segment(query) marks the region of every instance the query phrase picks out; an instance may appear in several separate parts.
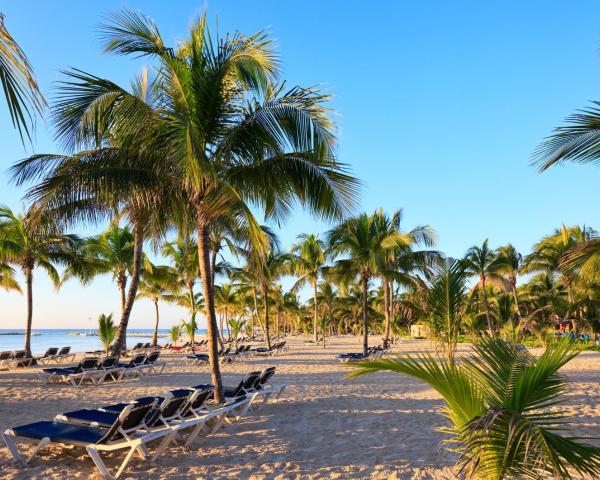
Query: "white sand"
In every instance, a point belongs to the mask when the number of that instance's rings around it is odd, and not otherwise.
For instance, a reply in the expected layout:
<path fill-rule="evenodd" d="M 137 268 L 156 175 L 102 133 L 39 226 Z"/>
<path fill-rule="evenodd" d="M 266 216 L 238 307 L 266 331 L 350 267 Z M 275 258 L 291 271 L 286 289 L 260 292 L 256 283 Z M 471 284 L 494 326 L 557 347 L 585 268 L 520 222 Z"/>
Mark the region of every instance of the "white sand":
<path fill-rule="evenodd" d="M 236 384 L 244 373 L 270 365 L 278 366 L 274 382 L 289 385 L 278 404 L 267 404 L 240 422 L 196 443 L 191 452 L 175 446 L 153 465 L 134 459 L 123 478 L 216 479 L 416 479 L 456 479 L 451 468 L 455 460 L 441 445 L 442 435 L 434 430 L 445 421 L 438 412 L 442 403 L 437 393 L 422 383 L 400 375 L 383 373 L 350 380 L 345 377 L 346 370 L 336 361 L 335 354 L 345 351 L 360 351 L 359 340 L 351 337 L 335 338 L 327 347 L 305 346 L 301 337 L 289 339 L 290 349 L 286 354 L 272 358 L 256 358 L 223 366 L 225 384 Z M 132 399 L 138 396 L 161 393 L 170 389 L 209 381 L 208 366 L 191 367 L 175 355 L 170 355 L 164 374 L 116 384 L 75 388 L 65 385 L 41 385 L 32 369 L 21 369 L 16 372 L 0 372 L 0 429 L 52 417 L 61 412 Z M 565 371 L 573 382 L 569 387 L 567 407 L 579 425 L 578 435 L 600 436 L 600 353 L 585 353 L 566 367 Z M 25 469 L 10 463 L 7 450 L 0 445 L 0 479 L 43 479 L 100 478 L 91 461 L 82 449 L 69 450 L 48 447 Z M 398 347 L 402 352 L 430 348 L 429 342 L 405 341 Z"/>

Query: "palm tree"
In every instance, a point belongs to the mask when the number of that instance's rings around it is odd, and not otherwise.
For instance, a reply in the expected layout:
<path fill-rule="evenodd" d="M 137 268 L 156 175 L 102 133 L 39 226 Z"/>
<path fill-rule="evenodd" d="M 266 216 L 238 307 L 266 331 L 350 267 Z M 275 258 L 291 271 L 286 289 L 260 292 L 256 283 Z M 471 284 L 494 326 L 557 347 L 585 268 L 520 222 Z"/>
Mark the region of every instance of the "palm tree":
<path fill-rule="evenodd" d="M 31 357 L 31 333 L 33 313 L 33 274 L 35 269 L 39 267 L 46 271 L 46 272 L 57 289 L 60 285 L 60 278 L 54 264 L 68 264 L 70 258 L 69 250 L 80 241 L 77 236 L 64 234 L 46 217 L 32 219 L 32 208 L 24 215 L 15 215 L 7 206 L 0 206 L 0 260 L 19 268 L 25 277 L 27 302 L 27 312 L 24 350 Z"/>
<path fill-rule="evenodd" d="M 184 291 L 182 293 L 168 294 L 164 296 L 164 299 L 169 302 L 174 303 L 189 310 L 190 315 L 190 319 L 188 322 L 182 321 L 181 325 L 188 335 L 193 350 L 195 347 L 195 334 L 197 327 L 196 317 L 199 311 L 201 311 L 204 306 L 204 298 L 200 292 L 194 293 L 192 297 L 190 292 Z"/>
<path fill-rule="evenodd" d="M 367 355 L 368 345 L 368 330 L 369 326 L 368 307 L 368 289 L 369 281 L 381 271 L 381 266 L 389 253 L 395 248 L 403 247 L 409 240 L 406 235 L 399 232 L 389 232 L 382 228 L 380 224 L 381 219 L 379 215 L 372 215 L 362 214 L 358 216 L 348 219 L 332 229 L 327 234 L 327 241 L 330 249 L 337 254 L 345 254 L 349 257 L 335 261 L 335 269 L 341 277 L 352 280 L 358 278 L 361 286 L 362 294 L 363 344 L 363 353 Z"/>
<path fill-rule="evenodd" d="M 136 173 L 127 169 L 121 172 L 118 182 L 154 187 L 165 183 L 164 196 L 187 202 L 194 214 L 198 243 L 199 263 L 205 301 L 212 380 L 217 400 L 223 400 L 221 379 L 217 355 L 218 336 L 210 260 L 210 227 L 221 219 L 248 226 L 251 238 L 258 245 L 265 244 L 265 239 L 246 202 L 263 209 L 267 217 L 283 220 L 291 210 L 291 204 L 298 201 L 326 219 L 341 218 L 355 204 L 357 183 L 335 159 L 333 127 L 325 103 L 330 98 L 315 89 L 293 88 L 286 92 L 274 81 L 278 76 L 278 62 L 269 40 L 262 32 L 249 37 L 236 33 L 214 43 L 204 16 L 193 23 L 188 40 L 176 49 L 166 47 L 157 27 L 149 18 L 127 10 L 111 16 L 110 23 L 101 29 L 106 51 L 120 54 L 145 55 L 157 61 L 157 78 L 146 91 L 151 92 L 153 101 L 144 101 L 109 81 L 77 71 L 69 73 L 71 80 L 61 94 L 59 132 L 63 142 L 72 144 L 83 138 L 99 138 L 107 132 L 119 138 L 119 144 L 139 154 L 125 157 L 131 162 L 141 162 Z"/>
<path fill-rule="evenodd" d="M 401 234 L 405 235 L 406 241 L 395 249 L 391 249 L 386 256 L 382 258 L 379 268 L 379 272 L 383 288 L 383 307 L 385 319 L 385 324 L 383 344 L 387 346 L 389 342 L 391 322 L 393 315 L 393 301 L 392 294 L 395 282 L 406 288 L 415 289 L 419 281 L 419 275 L 428 273 L 429 269 L 438 262 L 440 255 L 434 251 L 415 251 L 414 246 L 423 245 L 429 247 L 435 245 L 435 233 L 429 226 L 419 226 L 406 233 L 401 230 L 402 209 L 395 211 L 390 218 L 380 209 L 374 214 L 378 216 L 378 226 L 386 235 Z"/>
<path fill-rule="evenodd" d="M 134 251 L 133 246 L 133 235 L 127 226 L 122 227 L 114 220 L 105 231 L 98 235 L 85 240 L 84 250 L 81 255 L 88 259 L 88 269 L 67 268 L 63 275 L 63 282 L 74 276 L 79 278 L 85 285 L 96 275 L 110 272 L 118 287 L 121 309 L 125 308 L 127 288 L 127 283 L 132 271 Z"/>
<path fill-rule="evenodd" d="M 446 403 L 443 414 L 453 425 L 440 430 L 452 436 L 453 451 L 460 453 L 458 465 L 460 472 L 468 478 L 479 478 L 487 480 L 505 480 L 517 478 L 542 478 L 571 479 L 571 471 L 595 479 L 600 473 L 600 448 L 582 442 L 581 438 L 565 435 L 569 418 L 567 413 L 548 408 L 561 401 L 561 396 L 568 382 L 558 371 L 579 353 L 574 344 L 564 341 L 551 346 L 538 358 L 499 339 L 487 338 L 473 345 L 474 352 L 459 362 L 437 359 L 427 354 L 359 363 L 353 376 L 382 371 L 392 371 L 422 380 L 440 393 Z"/>
<path fill-rule="evenodd" d="M 154 330 L 152 340 L 152 345 L 156 347 L 158 340 L 159 314 L 159 300 L 170 300 L 170 292 L 178 288 L 177 279 L 177 275 L 170 266 L 152 266 L 152 268 L 143 271 L 138 290 L 137 298 L 147 298 L 151 300 L 154 306 L 155 312 L 155 319 Z"/>
<path fill-rule="evenodd" d="M 233 338 L 235 348 L 238 349 L 238 341 L 239 335 L 243 328 L 246 322 L 245 318 L 240 317 L 238 318 L 230 318 L 228 321 L 228 327 L 231 339 Z"/>
<path fill-rule="evenodd" d="M 58 140 L 69 150 L 78 152 L 72 155 L 41 154 L 32 156 L 17 163 L 12 167 L 12 180 L 18 185 L 33 181 L 41 182 L 27 191 L 26 198 L 40 205 L 40 210 L 58 222 L 67 224 L 82 221 L 96 223 L 107 218 L 113 218 L 116 212 L 129 223 L 133 237 L 133 255 L 129 286 L 123 305 L 116 340 L 113 345 L 113 354 L 118 354 L 125 348 L 127 326 L 136 296 L 143 259 L 143 244 L 149 237 L 160 239 L 167 225 L 176 217 L 173 213 L 183 211 L 172 199 L 177 196 L 170 185 L 155 180 L 164 176 L 149 168 L 158 163 L 154 156 L 161 153 L 144 151 L 131 141 L 126 132 L 117 125 L 113 125 L 98 109 L 103 104 L 81 102 L 77 92 L 77 81 L 86 78 L 75 72 L 72 78 L 74 82 L 61 82 L 62 93 L 58 96 L 52 112 Z M 134 107 L 148 110 L 154 99 L 147 72 L 134 80 L 131 94 L 126 93 L 124 102 L 117 102 L 122 108 L 129 109 Z M 74 272 L 85 277 L 94 273 L 94 257 L 91 265 L 87 265 L 84 256 Z"/>
<path fill-rule="evenodd" d="M 98 319 L 98 336 L 100 340 L 104 347 L 105 352 L 108 353 L 111 345 L 115 338 L 117 329 L 113 322 L 112 313 L 107 316 L 105 314 L 101 314 Z"/>
<path fill-rule="evenodd" d="M 498 272 L 506 276 L 512 292 L 517 318 L 517 323 L 521 320 L 521 315 L 517 291 L 517 281 L 519 273 L 523 266 L 523 257 L 511 243 L 497 248 L 497 254 Z"/>
<path fill-rule="evenodd" d="M 169 333 L 170 339 L 173 344 L 175 344 L 179 339 L 181 335 L 181 326 L 179 325 L 175 325 L 170 328 Z"/>
<path fill-rule="evenodd" d="M 224 327 L 223 323 L 229 327 L 229 322 L 230 314 L 233 314 L 238 304 L 237 296 L 238 296 L 237 288 L 232 284 L 227 282 L 221 285 L 215 285 L 215 305 L 217 313 L 221 316 L 221 321 L 220 330 L 222 338 L 224 337 Z M 231 330 L 228 335 L 231 337 Z"/>
<path fill-rule="evenodd" d="M 264 323 L 264 328 L 265 340 L 267 348 L 271 349 L 270 328 L 270 303 L 269 294 L 274 285 L 275 281 L 288 271 L 289 260 L 289 256 L 278 252 L 276 245 L 272 245 L 270 251 L 265 255 L 255 251 L 250 250 L 247 255 L 247 267 L 253 274 L 257 280 L 260 291 L 264 315 L 263 319 Z"/>
<path fill-rule="evenodd" d="M 197 294 L 193 289 L 198 279 L 200 273 L 198 263 L 198 251 L 197 244 L 190 235 L 180 231 L 178 238 L 175 241 L 167 243 L 163 246 L 162 254 L 170 260 L 174 271 L 178 276 L 178 282 L 182 288 L 186 293 L 186 297 L 189 303 L 187 307 L 191 312 L 195 311 Z"/>
<path fill-rule="evenodd" d="M 467 302 L 467 283 L 469 275 L 463 262 L 453 259 L 447 259 L 441 266 L 437 268 L 428 293 L 428 308 L 430 321 L 437 336 L 441 341 L 450 364 L 454 362 L 454 356 L 459 333 L 461 329 L 461 325 L 466 312 Z"/>
<path fill-rule="evenodd" d="M 302 234 L 297 237 L 298 243 L 291 246 L 291 264 L 293 273 L 300 276 L 296 284 L 298 287 L 305 282 L 309 282 L 311 286 L 313 294 L 313 331 L 314 341 L 316 344 L 318 337 L 317 333 L 318 317 L 318 296 L 317 287 L 319 280 L 327 259 L 327 254 L 324 242 L 319 239 L 317 235 L 311 234 Z"/>
<path fill-rule="evenodd" d="M 488 298 L 487 290 L 487 286 L 493 283 L 503 282 L 499 271 L 501 267 L 501 262 L 495 252 L 489 248 L 487 238 L 481 246 L 473 246 L 467 252 L 463 260 L 465 267 L 471 274 L 479 277 L 478 287 L 482 294 L 489 335 L 493 336 L 495 331 L 491 315 Z"/>
<path fill-rule="evenodd" d="M 46 103 L 36 81 L 33 69 L 23 51 L 7 30 L 4 16 L 0 11 L 0 77 L 8 109 L 13 124 L 18 130 L 22 141 L 26 135 L 30 141 L 33 127 L 33 119 L 36 114 L 41 115 Z"/>

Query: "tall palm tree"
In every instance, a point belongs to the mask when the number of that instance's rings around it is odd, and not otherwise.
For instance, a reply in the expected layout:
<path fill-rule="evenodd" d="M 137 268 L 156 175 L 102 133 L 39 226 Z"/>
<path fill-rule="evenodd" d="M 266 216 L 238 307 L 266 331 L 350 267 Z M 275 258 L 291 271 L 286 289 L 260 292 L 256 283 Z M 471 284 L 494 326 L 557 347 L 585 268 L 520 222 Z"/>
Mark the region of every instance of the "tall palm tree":
<path fill-rule="evenodd" d="M 154 266 L 153 264 L 151 269 L 145 269 L 142 273 L 137 295 L 137 298 L 146 298 L 151 300 L 154 306 L 155 312 L 155 320 L 152 341 L 152 346 L 157 346 L 158 340 L 159 314 L 159 302 L 162 300 L 170 300 L 170 292 L 178 288 L 177 275 L 171 266 Z"/>
<path fill-rule="evenodd" d="M 481 246 L 473 246 L 467 252 L 463 260 L 465 267 L 472 275 L 476 275 L 479 279 L 478 288 L 482 294 L 489 335 L 493 336 L 495 331 L 493 321 L 490 310 L 487 289 L 490 284 L 495 283 L 502 282 L 502 278 L 499 272 L 501 265 L 501 260 L 498 259 L 498 254 L 488 247 L 488 240 L 486 239 Z"/>
<path fill-rule="evenodd" d="M 340 276 L 353 280 L 358 278 L 362 292 L 363 347 L 363 351 L 366 355 L 368 348 L 368 331 L 369 325 L 368 306 L 368 289 L 369 281 L 381 271 L 381 267 L 388 254 L 394 249 L 406 245 L 410 240 L 407 235 L 396 231 L 390 232 L 381 227 L 381 219 L 379 215 L 362 214 L 348 219 L 327 232 L 327 242 L 333 253 L 338 254 L 346 254 L 348 258 L 338 259 L 335 263 L 335 269 Z"/>
<path fill-rule="evenodd" d="M 72 277 L 78 277 L 84 284 L 89 282 L 94 276 L 104 273 L 111 273 L 119 291 L 121 309 L 124 309 L 126 301 L 127 283 L 132 271 L 134 254 L 133 243 L 133 235 L 127 226 L 122 227 L 114 220 L 105 231 L 98 235 L 85 240 L 84 248 L 82 254 L 87 260 L 88 268 L 76 268 L 80 265 L 75 265 L 66 269 L 63 275 L 63 282 Z"/>
<path fill-rule="evenodd" d="M 383 342 L 386 347 L 389 342 L 391 319 L 393 315 L 393 303 L 392 294 L 394 287 L 394 283 L 404 287 L 414 289 L 419 281 L 419 275 L 427 274 L 431 268 L 441 259 L 439 253 L 434 251 L 416 251 L 415 247 L 422 245 L 429 247 L 433 246 L 436 240 L 434 231 L 429 226 L 420 226 L 404 233 L 401 228 L 402 216 L 402 209 L 394 212 L 391 217 L 385 214 L 381 209 L 375 213 L 378 217 L 377 223 L 384 234 L 405 234 L 406 241 L 395 249 L 391 249 L 386 256 L 382 257 L 379 267 L 379 273 L 383 288 L 383 306 L 385 320 L 384 337 Z"/>
<path fill-rule="evenodd" d="M 77 236 L 63 233 L 47 217 L 37 218 L 32 222 L 32 209 L 28 210 L 25 215 L 15 215 L 7 206 L 0 206 L 0 260 L 19 268 L 25 277 L 27 304 L 27 310 L 24 351 L 31 357 L 31 334 L 33 314 L 33 281 L 34 269 L 39 268 L 44 269 L 53 283 L 58 289 L 60 285 L 60 276 L 54 264 L 68 264 L 70 257 L 69 252 L 76 243 L 81 242 Z"/>
<path fill-rule="evenodd" d="M 106 103 L 90 104 L 81 100 L 78 82 L 86 77 L 74 71 L 70 81 L 61 82 L 61 91 L 51 111 L 58 141 L 70 151 L 76 151 L 73 155 L 39 154 L 20 161 L 12 167 L 12 180 L 18 185 L 34 181 L 40 182 L 28 190 L 26 198 L 39 205 L 39 209 L 59 222 L 66 224 L 82 221 L 96 223 L 115 216 L 115 212 L 129 223 L 133 237 L 133 258 L 129 284 L 122 310 L 116 340 L 113 344 L 113 354 L 119 354 L 125 348 L 127 327 L 136 296 L 143 259 L 143 244 L 150 237 L 156 239 L 163 238 L 166 226 L 172 222 L 175 210 L 184 211 L 179 205 L 173 206 L 177 193 L 172 186 L 155 180 L 164 176 L 149 167 L 157 165 L 157 152 L 145 151 L 132 141 L 124 129 L 110 123 L 109 118 L 98 110 Z M 124 109 L 136 108 L 148 110 L 155 100 L 152 86 L 146 71 L 132 82 L 131 93 L 124 91 L 125 101 L 117 102 Z M 77 274 L 94 274 L 84 257 L 80 257 Z"/>
<path fill-rule="evenodd" d="M 318 295 L 317 286 L 322 272 L 327 260 L 327 254 L 325 244 L 314 234 L 302 234 L 297 237 L 298 242 L 291 247 L 291 264 L 293 273 L 300 276 L 296 284 L 298 287 L 305 282 L 309 282 L 311 286 L 313 294 L 313 330 L 314 342 L 317 343 L 318 309 Z"/>
<path fill-rule="evenodd" d="M 497 251 L 498 272 L 506 276 L 512 293 L 515 307 L 516 310 L 517 322 L 519 322 L 521 318 L 521 314 L 519 305 L 519 301 L 517 293 L 517 282 L 519 273 L 523 266 L 524 259 L 522 254 L 518 252 L 512 244 L 508 244 L 498 248 Z"/>
<path fill-rule="evenodd" d="M 172 268 L 178 277 L 178 282 L 182 288 L 186 292 L 182 301 L 180 297 L 179 303 L 186 300 L 190 303 L 185 307 L 194 313 L 196 309 L 196 302 L 197 294 L 194 289 L 200 274 L 200 270 L 198 264 L 198 251 L 197 244 L 190 235 L 180 231 L 178 238 L 175 241 L 166 243 L 162 249 L 162 253 L 171 263 Z"/>
<path fill-rule="evenodd" d="M 231 283 L 227 282 L 220 285 L 215 285 L 215 304 L 216 310 L 221 316 L 221 321 L 220 330 L 222 338 L 224 337 L 224 325 L 228 327 L 229 331 L 229 320 L 231 316 L 235 311 L 238 305 L 238 292 L 236 287 Z"/>
<path fill-rule="evenodd" d="M 64 143 L 71 144 L 86 136 L 96 138 L 108 131 L 118 136 L 120 144 L 143 154 L 132 158 L 143 162 L 136 174 L 126 169 L 119 180 L 138 185 L 151 178 L 155 183 L 167 184 L 170 196 L 187 202 L 194 214 L 198 241 L 199 263 L 205 301 L 212 380 L 218 400 L 222 400 L 222 385 L 217 355 L 218 336 L 210 260 L 210 225 L 224 218 L 248 226 L 255 244 L 265 244 L 265 240 L 247 202 L 263 209 L 267 217 L 284 220 L 296 200 L 327 219 L 340 218 L 355 205 L 357 183 L 334 158 L 335 139 L 328 109 L 323 105 L 330 98 L 315 89 L 293 88 L 285 93 L 276 80 L 279 74 L 277 58 L 266 35 L 261 32 L 248 37 L 238 33 L 223 37 L 215 45 L 204 16 L 193 23 L 188 39 L 176 49 L 167 47 L 156 25 L 148 17 L 126 10 L 112 15 L 108 24 L 101 28 L 106 52 L 146 56 L 157 62 L 157 79 L 152 84 L 153 102 L 145 102 L 109 81 L 77 71 L 70 73 L 71 81 L 62 93 L 59 132 Z"/>
<path fill-rule="evenodd" d="M 33 69 L 25 54 L 6 28 L 4 15 L 0 11 L 0 82 L 3 88 L 5 98 L 13 126 L 17 128 L 23 141 L 26 136 L 30 141 L 33 127 L 33 120 L 36 114 L 41 115 L 46 103 L 36 81 Z"/>
<path fill-rule="evenodd" d="M 266 255 L 254 251 L 250 251 L 247 257 L 247 267 L 253 274 L 257 280 L 260 291 L 263 310 L 263 316 L 265 340 L 267 348 L 271 349 L 270 326 L 270 299 L 269 295 L 274 286 L 274 283 L 284 274 L 288 271 L 289 261 L 289 255 L 280 253 L 274 244 Z"/>

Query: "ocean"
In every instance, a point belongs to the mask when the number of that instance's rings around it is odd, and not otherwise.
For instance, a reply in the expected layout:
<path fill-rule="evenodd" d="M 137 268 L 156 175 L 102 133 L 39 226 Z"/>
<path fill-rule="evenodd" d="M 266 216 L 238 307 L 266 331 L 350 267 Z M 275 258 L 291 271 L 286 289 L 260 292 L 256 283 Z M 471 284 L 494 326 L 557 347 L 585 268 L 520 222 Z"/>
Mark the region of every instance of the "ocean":
<path fill-rule="evenodd" d="M 42 354 L 50 347 L 56 347 L 71 346 L 73 352 L 81 352 L 101 349 L 102 345 L 99 339 L 95 334 L 96 330 L 82 329 L 32 329 L 31 346 L 33 354 Z M 0 329 L 0 351 L 9 350 L 22 349 L 24 345 L 24 329 Z M 150 342 L 152 337 L 153 329 L 132 329 L 128 331 L 127 345 L 132 346 L 139 342 Z M 171 341 L 166 337 L 159 337 L 159 343 L 163 344 Z M 205 329 L 199 329 L 196 334 L 199 337 L 207 333 Z M 159 335 L 168 335 L 168 329 L 159 329 Z"/>

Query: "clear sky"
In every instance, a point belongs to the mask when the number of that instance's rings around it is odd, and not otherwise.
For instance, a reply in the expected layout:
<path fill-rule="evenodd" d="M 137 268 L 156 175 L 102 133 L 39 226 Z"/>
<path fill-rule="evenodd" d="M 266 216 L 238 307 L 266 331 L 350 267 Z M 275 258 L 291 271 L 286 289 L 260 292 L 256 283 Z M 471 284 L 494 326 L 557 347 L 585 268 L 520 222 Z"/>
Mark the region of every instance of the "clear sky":
<path fill-rule="evenodd" d="M 453 256 L 461 256 L 467 248 L 488 238 L 492 246 L 510 242 L 525 253 L 537 239 L 562 223 L 598 226 L 597 182 L 600 172 L 592 167 L 557 168 L 540 176 L 527 162 L 537 143 L 573 111 L 600 97 L 600 3 L 593 1 L 443 1 L 415 2 L 306 0 L 301 2 L 275 0 L 248 2 L 228 0 L 207 3 L 210 18 L 218 18 L 220 32 L 238 29 L 248 35 L 266 27 L 276 41 L 289 85 L 324 85 L 335 97 L 340 146 L 339 156 L 363 182 L 362 210 L 404 208 L 406 228 L 429 223 L 439 234 L 438 248 Z M 53 82 L 60 78 L 59 70 L 73 66 L 126 85 L 133 73 L 137 73 L 144 62 L 100 55 L 96 30 L 105 12 L 128 6 L 154 17 L 166 40 L 184 39 L 189 23 L 205 6 L 199 1 L 109 1 L 11 2 L 3 0 L 0 4 L 8 28 L 29 56 L 45 94 L 51 98 Z M 98 313 L 118 312 L 117 290 L 108 275 L 85 287 L 70 281 L 57 295 L 42 272 L 38 272 L 34 289 L 34 327 L 95 327 Z M 26 154 L 10 125 L 4 105 L 0 105 L 0 202 L 20 210 L 23 191 L 7 185 L 6 168 Z M 0 328 L 22 327 L 25 314 L 24 296 L 0 292 Z M 299 232 L 324 231 L 327 227 L 299 212 L 281 230 L 282 245 L 288 246 Z M 133 309 L 132 327 L 151 327 L 152 311 L 149 303 L 141 300 Z M 35 152 L 57 152 L 46 125 L 39 123 Z M 162 326 L 169 327 L 185 315 L 179 308 L 163 306 Z"/>

